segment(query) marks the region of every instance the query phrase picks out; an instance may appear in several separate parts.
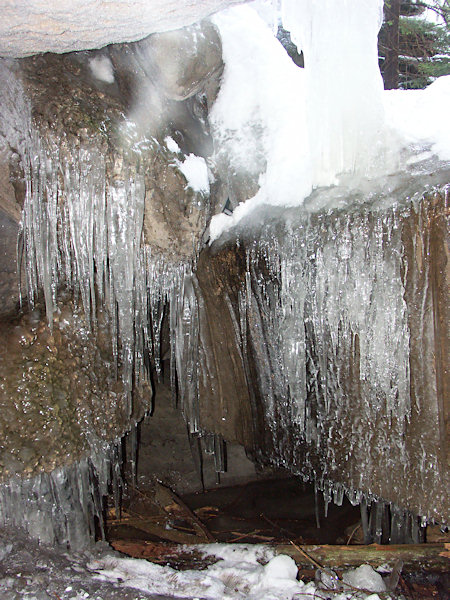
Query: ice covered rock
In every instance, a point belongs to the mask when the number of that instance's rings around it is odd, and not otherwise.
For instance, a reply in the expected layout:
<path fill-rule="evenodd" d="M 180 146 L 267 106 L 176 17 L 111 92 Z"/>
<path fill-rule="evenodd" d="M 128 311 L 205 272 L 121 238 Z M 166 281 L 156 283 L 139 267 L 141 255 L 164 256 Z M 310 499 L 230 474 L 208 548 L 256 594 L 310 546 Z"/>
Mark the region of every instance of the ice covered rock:
<path fill-rule="evenodd" d="M 382 592 L 386 591 L 386 586 L 381 575 L 374 570 L 370 565 L 364 564 L 355 569 L 344 572 L 343 577 L 343 582 L 355 588 L 373 592 Z"/>
<path fill-rule="evenodd" d="M 154 83 L 166 68 L 157 66 L 164 52 L 142 57 L 144 45 L 115 47 L 104 51 L 32 57 L 20 61 L 0 60 L 0 145 L 3 166 L 0 172 L 0 204 L 5 252 L 0 261 L 0 269 L 12 277 L 2 279 L 1 295 L 8 299 L 17 271 L 15 252 L 20 221 L 27 278 L 21 292 L 32 308 L 18 323 L 2 325 L 0 367 L 4 382 L 0 393 L 2 446 L 0 461 L 4 481 L 16 476 L 16 483 L 5 482 L 0 493 L 5 500 L 1 520 L 14 523 L 18 513 L 28 514 L 25 526 L 45 541 L 79 545 L 95 530 L 82 522 L 92 507 L 82 498 L 70 527 L 82 533 L 61 532 L 48 514 L 48 487 L 54 491 L 56 511 L 76 501 L 66 489 L 66 465 L 74 465 L 75 478 L 80 462 L 92 456 L 93 447 L 119 439 L 150 406 L 151 398 L 142 356 L 151 344 L 153 364 L 159 365 L 159 329 L 167 296 L 182 287 L 185 270 L 198 250 L 209 212 L 208 175 L 205 159 L 194 152 L 206 153 L 203 142 L 208 139 L 206 120 L 208 101 L 195 97 L 210 94 L 218 82 L 206 89 L 221 70 L 220 43 L 213 25 L 202 23 L 185 32 L 170 34 L 171 43 L 182 38 L 185 46 L 177 46 L 179 71 L 170 79 Z M 183 150 L 203 167 L 200 187 L 191 171 L 180 168 L 187 162 Z M 60 286 L 66 286 L 78 296 L 78 305 L 63 297 Z M 30 489 L 36 489 L 44 498 L 33 504 L 26 500 Z M 180 140 L 180 146 L 164 143 L 170 134 Z M 145 112 L 158 115 L 158 120 L 141 119 Z M 84 495 L 87 483 L 82 477 L 80 495 Z M 203 32 L 207 30 L 209 43 L 202 45 Z M 182 96 L 188 100 L 172 100 L 167 94 Z M 165 112 L 152 111 L 156 105 L 163 105 Z M 152 102 L 146 103 L 145 93 L 150 90 Z M 45 309 L 38 303 L 43 292 Z"/>

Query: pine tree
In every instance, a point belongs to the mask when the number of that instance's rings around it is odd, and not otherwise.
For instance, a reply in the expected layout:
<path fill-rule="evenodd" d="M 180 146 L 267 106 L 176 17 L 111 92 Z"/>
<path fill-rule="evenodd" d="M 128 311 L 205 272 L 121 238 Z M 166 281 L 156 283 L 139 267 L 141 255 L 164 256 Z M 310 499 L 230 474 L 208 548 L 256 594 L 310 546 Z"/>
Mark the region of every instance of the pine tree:
<path fill-rule="evenodd" d="M 444 75 L 450 74 L 450 0 L 431 0 L 424 2 L 417 0 L 385 0 L 384 15 L 384 21 L 379 37 L 379 49 L 380 67 L 384 81 L 385 89 L 396 89 L 423 88 L 430 84 L 435 78 Z M 434 11 L 440 18 L 440 23 L 433 23 L 423 17 L 426 9 Z"/>

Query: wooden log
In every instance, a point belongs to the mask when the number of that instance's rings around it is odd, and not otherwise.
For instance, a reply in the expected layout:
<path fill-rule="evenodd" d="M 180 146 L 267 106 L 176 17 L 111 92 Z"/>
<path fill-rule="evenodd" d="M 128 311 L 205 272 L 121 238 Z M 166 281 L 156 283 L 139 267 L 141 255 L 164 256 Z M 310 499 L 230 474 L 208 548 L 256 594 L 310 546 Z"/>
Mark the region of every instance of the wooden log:
<path fill-rule="evenodd" d="M 385 564 L 393 567 L 397 559 L 403 561 L 404 571 L 412 571 L 420 569 L 425 569 L 440 572 L 448 572 L 450 568 L 450 544 L 434 544 L 400 545 L 381 545 L 375 544 L 363 546 L 309 545 L 302 545 L 297 548 L 292 545 L 276 545 L 272 546 L 277 553 L 291 556 L 300 568 L 312 568 L 313 562 L 325 567 L 336 569 L 341 569 L 358 566 L 362 564 L 369 564 L 375 568 Z M 198 554 L 198 545 L 183 545 L 143 542 L 139 541 L 115 540 L 110 544 L 117 550 L 133 557 L 154 560 L 158 562 L 175 560 L 178 564 L 192 561 L 192 554 Z"/>
<path fill-rule="evenodd" d="M 376 544 L 351 546 L 347 545 L 342 546 L 334 545 L 303 545 L 297 548 L 293 545 L 279 545 L 275 547 L 278 553 L 291 556 L 298 565 L 308 566 L 314 561 L 324 567 L 337 568 L 355 567 L 365 563 L 375 567 L 386 564 L 392 567 L 397 559 L 402 559 L 405 569 L 415 568 L 422 568 L 440 571 L 448 571 L 450 567 L 450 544 L 438 544 L 385 545 Z M 313 560 L 308 560 L 305 554 Z"/>

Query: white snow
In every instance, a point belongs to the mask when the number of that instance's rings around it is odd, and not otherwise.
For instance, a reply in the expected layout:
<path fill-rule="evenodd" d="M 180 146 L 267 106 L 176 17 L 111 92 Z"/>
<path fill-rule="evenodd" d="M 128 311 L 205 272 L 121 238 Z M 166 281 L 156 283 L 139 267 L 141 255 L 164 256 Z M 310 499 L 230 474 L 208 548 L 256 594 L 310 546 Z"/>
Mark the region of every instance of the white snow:
<path fill-rule="evenodd" d="M 174 153 L 176 153 L 180 152 L 180 148 L 176 142 L 171 136 L 167 136 L 164 140 L 164 142 L 169 150 L 170 151 Z"/>
<path fill-rule="evenodd" d="M 98 79 L 106 83 L 110 84 L 114 83 L 114 69 L 111 60 L 106 56 L 97 56 L 89 60 L 89 66 L 93 75 Z"/>
<path fill-rule="evenodd" d="M 182 161 L 175 159 L 175 163 L 187 180 L 187 184 L 186 188 L 188 187 L 192 188 L 194 192 L 209 192 L 209 183 L 208 168 L 205 159 L 202 157 L 197 156 L 191 153 Z"/>
<path fill-rule="evenodd" d="M 259 175 L 260 189 L 256 195 L 238 206 L 232 215 L 216 215 L 209 226 L 211 242 L 261 205 L 301 206 L 314 188 L 339 183 L 341 174 L 351 174 L 352 188 L 367 187 L 368 180 L 399 171 L 404 165 L 399 161 L 430 150 L 442 160 L 450 159 L 450 90 L 449 77 L 441 78 L 426 90 L 414 91 L 384 92 L 377 62 L 377 33 L 380 22 L 381 0 L 331 0 L 315 3 L 308 0 L 282 0 L 284 26 L 290 29 L 293 38 L 305 52 L 305 70 L 296 67 L 274 36 L 272 30 L 250 5 L 234 7 L 216 15 L 213 19 L 221 33 L 225 66 L 221 90 L 210 116 L 217 147 L 230 157 L 230 178 L 241 172 Z"/>
<path fill-rule="evenodd" d="M 445 161 L 450 160 L 450 75 L 439 78 L 427 88 L 423 90 L 393 90 L 384 92 L 384 98 L 388 123 L 391 128 L 397 130 L 401 135 L 403 140 L 410 144 L 415 144 L 420 148 L 430 145 L 432 152 Z"/>
<path fill-rule="evenodd" d="M 324 0 L 317 2 L 306 0 L 282 0 L 283 25 L 291 32 L 291 36 L 297 47 L 303 50 L 305 58 L 305 75 L 307 80 L 306 104 L 313 187 L 337 183 L 336 175 L 345 172 L 370 174 L 378 156 L 382 153 L 383 108 L 382 103 L 383 84 L 378 65 L 377 36 L 382 22 L 383 1 L 379 0 Z"/>
<path fill-rule="evenodd" d="M 312 582 L 306 584 L 297 579 L 297 566 L 291 557 L 284 555 L 275 555 L 273 550 L 268 547 L 257 545 L 240 545 L 213 544 L 194 547 L 205 556 L 212 556 L 219 559 L 216 563 L 201 571 L 186 570 L 176 571 L 170 567 L 157 565 L 144 560 L 112 557 L 101 558 L 93 561 L 87 566 L 96 573 L 95 577 L 104 581 L 117 582 L 124 586 L 152 593 L 187 598 L 201 598 L 205 600 L 308 600 L 314 597 L 321 598 L 324 593 Z M 341 592 L 333 592 L 333 600 L 348 600 L 356 597 L 353 589 L 343 587 Z M 366 599 L 379 600 L 379 595 L 369 593 L 375 590 L 368 586 L 356 596 L 360 600 Z M 370 573 L 365 569 L 361 576 L 357 575 L 351 580 L 359 584 L 370 584 Z M 361 590 L 364 585 L 358 585 Z"/>
<path fill-rule="evenodd" d="M 234 10 L 228 10 L 218 14 L 214 20 L 220 30 L 225 68 L 221 90 L 210 115 L 213 131 L 219 147 L 229 156 L 233 172 L 257 173 L 260 161 L 268 163 L 260 179 L 261 189 L 255 197 L 238 207 L 232 216 L 220 215 L 214 218 L 210 227 L 211 238 L 215 239 L 222 229 L 231 226 L 256 206 L 268 203 L 275 204 L 294 205 L 298 203 L 298 198 L 307 196 L 312 190 L 311 180 L 308 174 L 310 170 L 305 113 L 305 81 L 304 72 L 296 67 L 266 24 L 251 7 L 242 6 Z"/>

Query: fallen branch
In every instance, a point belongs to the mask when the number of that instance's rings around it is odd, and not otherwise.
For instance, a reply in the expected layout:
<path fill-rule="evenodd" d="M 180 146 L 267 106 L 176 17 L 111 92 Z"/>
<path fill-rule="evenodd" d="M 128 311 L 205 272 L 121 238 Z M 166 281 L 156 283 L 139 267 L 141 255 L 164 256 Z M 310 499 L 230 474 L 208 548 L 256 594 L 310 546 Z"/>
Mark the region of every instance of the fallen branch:
<path fill-rule="evenodd" d="M 190 523 L 199 537 L 203 537 L 206 542 L 215 542 L 216 540 L 209 530 L 194 512 L 185 504 L 183 500 L 168 487 L 158 482 L 155 485 L 155 494 L 154 498 L 157 504 L 167 513 L 171 515 L 175 515 L 184 519 Z"/>

